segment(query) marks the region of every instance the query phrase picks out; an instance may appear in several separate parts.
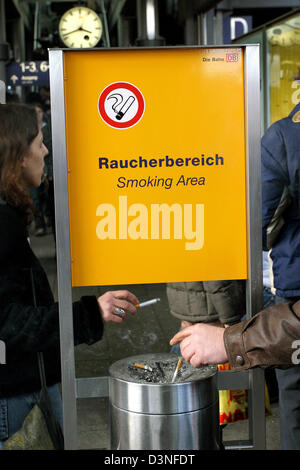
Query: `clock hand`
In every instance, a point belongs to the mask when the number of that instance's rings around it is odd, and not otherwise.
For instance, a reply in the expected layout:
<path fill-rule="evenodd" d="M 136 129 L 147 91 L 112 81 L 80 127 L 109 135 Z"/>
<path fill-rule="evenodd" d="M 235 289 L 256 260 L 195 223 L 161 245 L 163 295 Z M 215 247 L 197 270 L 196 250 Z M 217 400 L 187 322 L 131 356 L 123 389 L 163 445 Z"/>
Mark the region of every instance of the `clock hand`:
<path fill-rule="evenodd" d="M 66 36 L 75 32 L 79 31 L 83 31 L 87 32 L 91 34 L 91 32 L 81 27 L 77 28 L 77 29 L 64 34 L 64 36 Z"/>
<path fill-rule="evenodd" d="M 75 32 L 79 31 L 81 28 L 77 28 L 76 30 L 71 31 L 67 33 L 64 33 L 64 36 L 66 36 Z"/>

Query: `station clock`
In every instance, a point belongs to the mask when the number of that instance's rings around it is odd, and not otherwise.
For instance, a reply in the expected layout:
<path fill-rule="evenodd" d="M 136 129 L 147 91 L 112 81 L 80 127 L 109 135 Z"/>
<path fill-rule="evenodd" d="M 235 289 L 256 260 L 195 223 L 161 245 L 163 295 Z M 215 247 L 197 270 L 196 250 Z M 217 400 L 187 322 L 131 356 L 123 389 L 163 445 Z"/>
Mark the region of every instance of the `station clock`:
<path fill-rule="evenodd" d="M 65 45 L 70 48 L 91 48 L 97 45 L 102 35 L 103 29 L 102 22 L 98 14 L 91 9 L 83 6 L 75 6 L 64 13 L 59 22 L 59 34 L 60 38 Z"/>

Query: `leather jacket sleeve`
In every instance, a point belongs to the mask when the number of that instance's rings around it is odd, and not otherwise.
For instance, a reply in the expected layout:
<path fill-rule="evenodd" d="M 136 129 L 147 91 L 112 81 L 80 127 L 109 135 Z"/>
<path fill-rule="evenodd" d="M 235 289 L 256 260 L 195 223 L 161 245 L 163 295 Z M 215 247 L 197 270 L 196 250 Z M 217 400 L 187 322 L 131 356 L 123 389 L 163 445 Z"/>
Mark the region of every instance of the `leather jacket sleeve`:
<path fill-rule="evenodd" d="M 232 370 L 236 371 L 255 367 L 259 366 L 264 368 L 274 366 L 274 367 L 285 368 L 300 363 L 300 300 L 295 303 L 286 303 L 270 307 L 260 312 L 249 320 L 236 324 L 225 329 L 224 336 L 224 342 L 228 357 Z"/>

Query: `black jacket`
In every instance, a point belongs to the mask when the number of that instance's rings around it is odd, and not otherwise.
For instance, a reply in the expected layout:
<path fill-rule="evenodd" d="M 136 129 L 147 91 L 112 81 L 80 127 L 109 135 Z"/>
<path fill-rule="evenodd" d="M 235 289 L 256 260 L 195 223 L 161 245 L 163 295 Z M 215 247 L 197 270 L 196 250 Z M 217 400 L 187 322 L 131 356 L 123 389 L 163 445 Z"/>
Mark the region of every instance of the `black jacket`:
<path fill-rule="evenodd" d="M 271 270 L 271 286 L 276 289 L 276 294 L 282 298 L 300 297 L 300 219 L 300 123 L 299 118 L 300 102 L 288 116 L 274 123 L 267 131 L 262 139 L 262 217 L 263 239 L 263 250 L 271 249 L 270 256 L 272 262 L 270 266 Z"/>
<path fill-rule="evenodd" d="M 6 364 L 0 364 L 0 398 L 11 396 L 33 391 L 40 388 L 40 382 L 36 351 L 43 351 L 48 386 L 61 381 L 60 361 L 59 322 L 58 304 L 54 302 L 51 290 L 45 273 L 30 247 L 27 237 L 27 231 L 20 215 L 16 210 L 2 202 L 0 206 L 0 340 L 4 341 L 6 349 Z M 73 315 L 75 344 L 85 343 L 91 344 L 102 338 L 103 324 L 99 310 L 96 297 L 86 296 L 79 301 L 73 303 Z M 33 274 L 36 293 L 37 308 L 33 308 L 33 298 L 31 278 L 31 271 Z"/>

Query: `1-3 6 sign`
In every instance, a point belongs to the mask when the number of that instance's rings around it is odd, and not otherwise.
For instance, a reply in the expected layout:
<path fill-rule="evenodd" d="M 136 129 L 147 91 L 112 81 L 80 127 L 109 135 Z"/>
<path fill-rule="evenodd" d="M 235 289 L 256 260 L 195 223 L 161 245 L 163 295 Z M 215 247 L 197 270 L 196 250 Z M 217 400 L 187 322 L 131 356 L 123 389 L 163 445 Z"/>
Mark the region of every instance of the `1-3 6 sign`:
<path fill-rule="evenodd" d="M 29 62 L 20 62 L 19 64 L 21 69 L 23 73 L 29 72 L 36 73 L 40 70 L 42 72 L 47 72 L 49 68 L 49 63 L 46 61 L 39 62 L 31 61 Z"/>
<path fill-rule="evenodd" d="M 13 86 L 29 86 L 33 85 L 42 86 L 49 85 L 49 65 L 48 61 L 30 61 L 26 62 L 14 62 L 10 63 L 7 67 L 7 84 Z"/>

